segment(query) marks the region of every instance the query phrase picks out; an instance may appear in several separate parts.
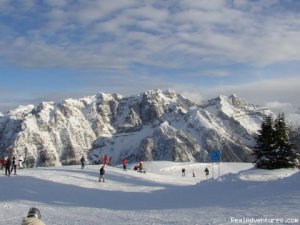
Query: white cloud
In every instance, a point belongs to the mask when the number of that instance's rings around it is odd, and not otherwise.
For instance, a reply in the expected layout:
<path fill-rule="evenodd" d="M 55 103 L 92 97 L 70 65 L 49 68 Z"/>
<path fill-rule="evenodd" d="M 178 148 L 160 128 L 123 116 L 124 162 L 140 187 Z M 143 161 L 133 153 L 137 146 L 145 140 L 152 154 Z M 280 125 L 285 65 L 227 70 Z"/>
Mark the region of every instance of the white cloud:
<path fill-rule="evenodd" d="M 189 0 L 181 1 L 169 0 L 165 1 L 121 0 L 108 1 L 84 0 L 73 1 L 67 0 L 44 0 L 45 5 L 33 0 L 24 1 L 2 0 L 0 4 L 0 15 L 8 19 L 0 24 L 0 66 L 6 66 L 22 68 L 62 68 L 71 70 L 95 69 L 106 78 L 106 71 L 116 70 L 125 78 L 113 82 L 119 89 L 125 92 L 128 87 L 133 94 L 144 89 L 161 88 L 172 88 L 192 96 L 216 95 L 236 92 L 253 102 L 263 104 L 276 101 L 296 104 L 300 93 L 298 89 L 299 80 L 296 76 L 284 79 L 275 79 L 270 76 L 249 84 L 223 85 L 222 80 L 229 76 L 234 65 L 245 65 L 249 67 L 262 67 L 289 62 L 299 63 L 300 59 L 300 22 L 300 15 L 294 10 L 287 10 L 282 7 L 282 1 L 229 1 L 221 0 L 199 1 Z M 177 69 L 189 78 L 208 77 L 215 79 L 220 79 L 220 85 L 216 87 L 206 86 L 200 87 L 199 83 L 177 82 L 168 72 L 158 71 L 166 77 L 151 78 L 151 68 L 175 71 Z M 137 85 L 126 85 L 126 78 L 131 79 L 130 75 L 135 77 Z M 131 69 L 137 64 L 149 66 L 137 72 Z M 199 67 L 199 72 L 193 69 Z M 200 88 L 202 93 L 198 94 Z"/>
<path fill-rule="evenodd" d="M 300 76 L 282 76 L 282 78 L 264 79 L 259 79 L 250 83 L 241 84 L 233 85 L 225 85 L 217 86 L 212 88 L 206 89 L 206 96 L 216 96 L 220 94 L 229 94 L 236 93 L 242 97 L 246 99 L 251 103 L 256 104 L 265 105 L 273 101 L 273 106 L 275 106 L 275 101 L 288 106 L 290 103 L 291 107 L 299 106 L 299 101 L 300 91 L 299 86 L 300 80 Z"/>
<path fill-rule="evenodd" d="M 225 77 L 230 76 L 230 73 L 228 71 L 222 70 L 206 70 L 208 71 L 201 72 L 204 76 L 215 77 Z"/>
<path fill-rule="evenodd" d="M 41 20 L 39 26 L 26 31 L 22 36 L 28 43 L 43 42 L 51 51 L 43 52 L 43 57 L 39 60 L 34 59 L 35 55 L 30 48 L 23 48 L 21 53 L 8 41 L 20 36 L 11 31 L 11 37 L 3 43 L 4 49 L 0 54 L 4 58 L 10 58 L 10 62 L 16 64 L 22 62 L 21 66 L 28 65 L 39 67 L 46 65 L 51 61 L 53 65 L 64 65 L 59 62 L 67 60 L 55 56 L 60 55 L 63 49 L 65 57 L 73 56 L 74 65 L 98 67 L 102 64 L 107 64 L 106 58 L 117 59 L 113 61 L 128 64 L 135 63 L 137 58 L 140 63 L 168 67 L 187 67 L 209 63 L 220 63 L 224 64 L 239 63 L 248 64 L 256 66 L 263 66 L 281 62 L 300 60 L 300 49 L 294 47 L 300 45 L 300 16 L 294 13 L 278 12 L 259 13 L 245 10 L 247 8 L 259 7 L 263 11 L 267 6 L 276 4 L 276 1 L 268 1 L 268 3 L 257 2 L 247 5 L 235 2 L 233 7 L 225 1 L 186 1 L 163 4 L 157 1 L 150 3 L 142 1 L 130 1 L 120 0 L 111 2 L 97 1 L 80 1 L 76 3 L 64 1 L 47 1 L 49 9 L 43 18 L 48 20 Z M 40 5 L 33 5 L 34 1 L 28 1 L 25 8 L 33 10 L 38 13 Z M 107 57 L 102 57 L 103 44 L 113 48 L 105 53 Z M 90 63 L 82 63 L 82 58 L 92 59 Z M 120 55 L 123 57 L 129 53 L 127 60 L 120 60 Z M 175 8 L 177 3 L 178 10 L 172 10 L 171 6 Z M 161 8 L 157 8 L 156 4 L 160 4 Z M 27 56 L 24 58 L 19 56 L 23 54 Z M 14 12 L 10 15 L 14 19 Z M 66 67 L 73 64 L 67 63 Z M 0 30 L 6 30 L 3 26 Z M 140 44 L 134 45 L 135 41 Z M 86 56 L 77 57 L 82 54 Z M 144 57 L 134 57 L 135 55 Z"/>
<path fill-rule="evenodd" d="M 44 0 L 44 2 L 50 6 L 55 7 L 63 7 L 67 5 L 68 4 L 68 0 Z"/>
<path fill-rule="evenodd" d="M 188 78 L 186 79 L 198 77 L 201 78 L 205 77 L 216 78 L 223 78 L 227 77 L 232 76 L 230 72 L 226 70 L 217 69 L 213 69 L 211 70 L 207 70 L 192 72 L 186 72 L 182 74 L 179 74 L 179 76 L 184 77 Z"/>
<path fill-rule="evenodd" d="M 169 16 L 169 13 L 167 9 L 162 9 L 156 8 L 150 5 L 149 6 L 145 6 L 137 8 L 133 8 L 126 10 L 124 10 L 123 14 L 131 18 L 134 18 L 138 20 L 134 22 L 138 22 L 139 19 L 146 20 L 151 20 L 154 22 L 165 22 L 166 18 L 167 20 Z"/>
<path fill-rule="evenodd" d="M 274 102 L 268 102 L 267 101 L 266 106 L 269 108 L 273 111 L 278 112 L 288 112 L 292 113 L 290 112 L 295 112 L 295 108 L 293 107 L 291 103 L 286 103 L 285 101 L 285 103 L 277 101 L 272 101 Z"/>
<path fill-rule="evenodd" d="M 199 90 L 193 89 L 195 90 L 182 90 L 180 91 L 179 89 L 180 94 L 184 97 L 192 101 L 197 104 L 201 104 L 204 100 L 206 100 L 203 95 Z"/>
<path fill-rule="evenodd" d="M 267 102 L 266 105 L 271 110 L 276 113 L 284 113 L 288 122 L 297 126 L 299 126 L 300 124 L 300 115 L 297 108 L 299 107 L 299 103 L 298 105 L 294 104 L 294 105 L 288 102 L 283 102 L 275 101 L 273 102 Z"/>
<path fill-rule="evenodd" d="M 182 8 L 194 9 L 195 8 L 199 9 L 214 10 L 220 10 L 224 8 L 226 6 L 226 2 L 224 1 L 217 0 L 203 1 L 186 0 L 181 2 L 180 3 Z"/>
<path fill-rule="evenodd" d="M 275 102 L 268 102 L 266 105 L 267 107 L 275 109 L 287 108 L 291 108 L 289 107 L 293 106 L 289 103 L 284 103 L 277 101 L 273 101 Z"/>

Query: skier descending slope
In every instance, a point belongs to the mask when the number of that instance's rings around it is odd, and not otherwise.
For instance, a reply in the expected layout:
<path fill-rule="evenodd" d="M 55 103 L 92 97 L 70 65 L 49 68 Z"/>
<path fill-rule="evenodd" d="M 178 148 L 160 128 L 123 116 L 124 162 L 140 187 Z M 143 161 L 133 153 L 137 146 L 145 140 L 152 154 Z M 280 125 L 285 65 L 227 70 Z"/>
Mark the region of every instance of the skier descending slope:
<path fill-rule="evenodd" d="M 103 165 L 100 170 L 99 181 L 100 183 L 102 179 L 104 183 L 105 181 L 104 177 L 105 173 L 105 170 Z"/>
<path fill-rule="evenodd" d="M 84 169 L 85 165 L 85 159 L 83 155 L 80 160 L 81 164 L 81 169 Z"/>

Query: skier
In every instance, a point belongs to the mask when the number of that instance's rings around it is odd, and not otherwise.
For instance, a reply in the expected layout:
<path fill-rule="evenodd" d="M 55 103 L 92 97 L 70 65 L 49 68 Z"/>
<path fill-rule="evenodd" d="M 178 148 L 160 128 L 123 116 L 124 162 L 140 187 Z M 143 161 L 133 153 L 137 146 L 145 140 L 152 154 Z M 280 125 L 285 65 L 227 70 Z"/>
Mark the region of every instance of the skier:
<path fill-rule="evenodd" d="M 138 166 L 139 165 L 138 171 L 140 172 L 143 172 L 143 167 L 144 169 L 143 164 L 143 162 L 139 162 Z"/>
<path fill-rule="evenodd" d="M 11 161 L 10 158 L 7 158 L 5 166 L 5 175 L 10 176 L 11 172 L 10 169 L 11 165 Z"/>
<path fill-rule="evenodd" d="M 185 168 L 182 168 L 182 176 L 185 176 Z"/>
<path fill-rule="evenodd" d="M 110 165 L 110 158 L 107 154 L 105 155 L 104 155 L 102 163 L 105 167 L 105 165 Z"/>
<path fill-rule="evenodd" d="M 22 220 L 22 225 L 46 225 L 41 219 L 41 214 L 39 209 L 32 207 L 31 209 L 30 207 L 27 217 Z"/>
<path fill-rule="evenodd" d="M 82 156 L 80 161 L 81 163 L 81 169 L 84 169 L 85 165 L 85 160 L 84 156 Z"/>
<path fill-rule="evenodd" d="M 107 157 L 109 156 L 105 155 L 101 157 L 100 160 L 100 161 L 102 165 L 106 165 L 107 161 Z"/>
<path fill-rule="evenodd" d="M 209 175 L 209 171 L 207 167 L 206 167 L 204 171 L 206 176 L 207 179 Z"/>
<path fill-rule="evenodd" d="M 1 170 L 5 167 L 6 163 L 6 159 L 4 158 L 0 160 L 1 162 Z"/>
<path fill-rule="evenodd" d="M 18 163 L 16 158 L 17 157 L 13 156 L 11 168 L 11 172 L 14 171 L 14 175 L 16 175 L 16 171 Z"/>
<path fill-rule="evenodd" d="M 101 182 L 101 178 L 102 179 L 104 183 L 105 181 L 104 177 L 105 173 L 105 170 L 103 165 L 100 170 L 99 182 Z"/>
<path fill-rule="evenodd" d="M 23 163 L 24 159 L 22 155 L 19 155 L 19 169 L 24 168 Z"/>
<path fill-rule="evenodd" d="M 123 158 L 122 163 L 124 171 L 126 171 L 126 167 L 127 161 L 128 160 L 124 159 Z"/>

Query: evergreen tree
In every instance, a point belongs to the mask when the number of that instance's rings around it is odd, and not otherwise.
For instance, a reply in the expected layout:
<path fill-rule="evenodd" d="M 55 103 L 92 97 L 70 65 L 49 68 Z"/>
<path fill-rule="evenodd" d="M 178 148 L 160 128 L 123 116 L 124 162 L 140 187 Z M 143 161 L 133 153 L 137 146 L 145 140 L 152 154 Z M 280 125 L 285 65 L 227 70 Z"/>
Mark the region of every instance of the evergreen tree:
<path fill-rule="evenodd" d="M 298 155 L 296 151 L 292 147 L 292 145 L 289 138 L 289 131 L 286 123 L 284 114 L 282 113 L 283 114 L 278 114 L 278 115 L 275 121 L 274 128 L 275 126 L 274 135 L 276 143 L 275 145 L 276 163 L 274 166 L 276 168 L 285 168 L 296 167 L 297 165 L 297 161 Z"/>
<path fill-rule="evenodd" d="M 269 115 L 264 118 L 264 119 L 261 125 L 261 130 L 258 131 L 259 133 L 256 139 L 256 146 L 254 150 L 254 154 L 256 159 L 255 163 L 258 168 L 265 168 L 270 169 L 270 168 L 273 163 L 274 159 L 273 152 L 275 144 L 274 129 L 274 121 L 273 116 Z"/>
<path fill-rule="evenodd" d="M 297 166 L 297 159 L 299 156 L 292 146 L 289 140 L 289 135 L 288 128 L 286 124 L 284 114 L 279 114 L 275 120 L 271 115 L 265 117 L 261 125 L 261 130 L 259 130 L 259 134 L 256 139 L 257 143 L 254 152 L 256 159 L 255 163 L 257 168 L 271 169 L 284 168 L 288 168 Z"/>

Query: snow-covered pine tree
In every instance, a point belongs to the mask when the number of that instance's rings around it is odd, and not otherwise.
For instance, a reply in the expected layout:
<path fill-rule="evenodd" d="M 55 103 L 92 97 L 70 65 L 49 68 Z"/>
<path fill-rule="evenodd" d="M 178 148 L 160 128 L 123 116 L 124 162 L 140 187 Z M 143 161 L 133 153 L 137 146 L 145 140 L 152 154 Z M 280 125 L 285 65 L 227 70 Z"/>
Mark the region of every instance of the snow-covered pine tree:
<path fill-rule="evenodd" d="M 283 113 L 279 114 L 276 119 L 275 118 L 274 131 L 275 143 L 276 163 L 274 164 L 274 168 L 287 168 L 296 167 L 298 162 L 297 161 L 298 155 L 296 151 L 292 146 L 291 142 L 290 141 L 289 130 L 285 120 L 285 117 Z"/>
<path fill-rule="evenodd" d="M 261 130 L 259 130 L 259 134 L 256 139 L 256 146 L 253 154 L 255 155 L 256 159 L 255 163 L 257 168 L 270 169 L 287 168 L 296 167 L 298 162 L 297 159 L 299 156 L 297 152 L 292 147 L 289 137 L 288 127 L 287 127 L 284 114 L 279 114 L 275 120 L 271 115 L 265 117 L 261 125 Z"/>
<path fill-rule="evenodd" d="M 266 169 L 271 169 L 275 159 L 274 152 L 275 141 L 274 132 L 274 119 L 272 115 L 267 115 L 264 119 L 261 125 L 261 130 L 258 131 L 259 133 L 256 138 L 256 146 L 253 154 L 256 158 L 255 163 L 256 167 Z"/>

